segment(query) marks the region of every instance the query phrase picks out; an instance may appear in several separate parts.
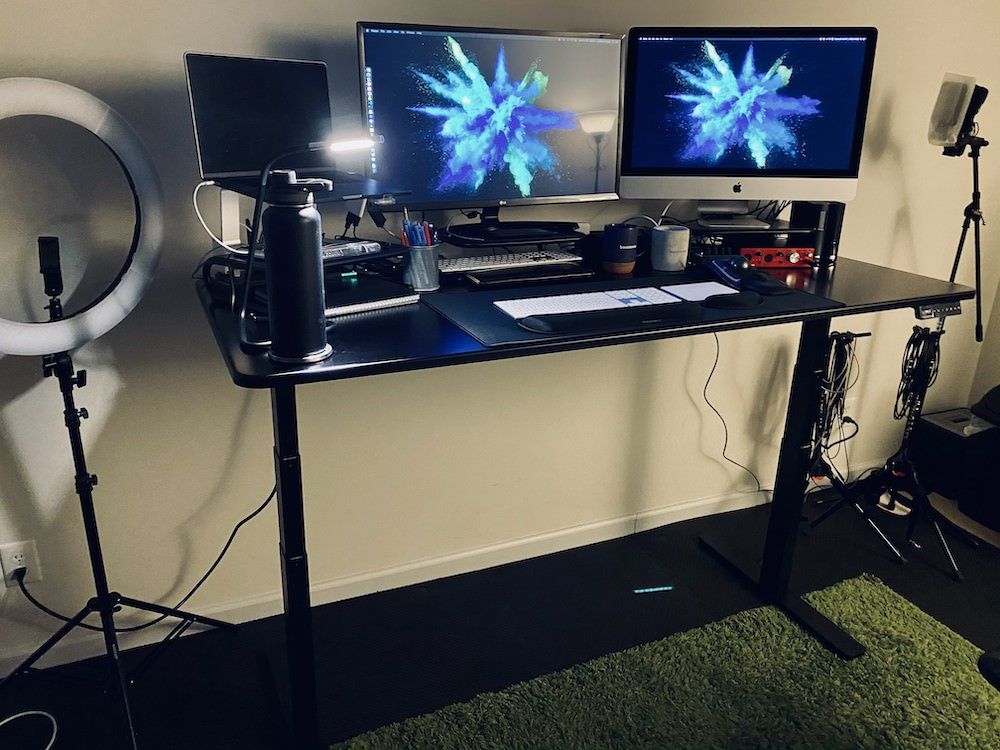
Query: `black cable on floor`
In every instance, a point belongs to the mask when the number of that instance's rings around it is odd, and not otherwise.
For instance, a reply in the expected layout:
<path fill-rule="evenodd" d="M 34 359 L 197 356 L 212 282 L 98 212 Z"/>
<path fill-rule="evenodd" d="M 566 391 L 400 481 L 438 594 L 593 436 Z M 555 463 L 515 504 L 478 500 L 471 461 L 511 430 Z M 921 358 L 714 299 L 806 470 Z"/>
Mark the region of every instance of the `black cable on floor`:
<path fill-rule="evenodd" d="M 264 511 L 277 494 L 276 484 L 262 504 L 235 525 L 220 553 L 205 573 L 198 581 L 172 609 L 180 609 L 201 587 L 215 571 L 227 553 L 241 528 L 247 523 Z M 27 589 L 23 579 L 27 572 L 27 568 L 20 568 L 13 574 L 21 591 L 29 602 L 48 615 L 64 622 L 70 622 L 71 619 L 49 608 L 36 599 Z M 123 633 L 134 632 L 145 629 L 157 624 L 172 615 L 164 614 L 142 624 L 114 629 L 116 633 Z M 81 622 L 78 626 L 87 630 L 102 632 L 102 628 Z"/>

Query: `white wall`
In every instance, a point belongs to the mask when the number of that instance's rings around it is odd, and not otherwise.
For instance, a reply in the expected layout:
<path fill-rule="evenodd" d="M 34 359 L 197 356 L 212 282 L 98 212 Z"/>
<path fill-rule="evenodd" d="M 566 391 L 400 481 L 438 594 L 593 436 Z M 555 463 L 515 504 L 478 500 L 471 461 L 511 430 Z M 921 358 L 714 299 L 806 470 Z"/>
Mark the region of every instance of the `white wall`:
<path fill-rule="evenodd" d="M 79 354 L 94 382 L 79 397 L 95 416 L 86 426 L 109 572 L 115 587 L 133 596 L 173 601 L 212 560 L 232 525 L 266 494 L 272 482 L 268 394 L 240 391 L 229 380 L 194 294 L 189 270 L 208 247 L 190 209 L 189 195 L 198 177 L 180 57 L 187 50 L 324 59 L 330 64 L 335 112 L 349 120 L 358 112 L 353 22 L 362 19 L 616 32 L 641 24 L 875 24 L 880 36 L 860 191 L 848 210 L 842 254 L 929 275 L 946 277 L 969 188 L 968 160 L 946 159 L 925 142 L 926 123 L 943 71 L 952 69 L 1000 86 L 1000 58 L 992 53 L 1000 6 L 994 2 L 912 0 L 886 3 L 684 2 L 384 2 L 124 2 L 65 0 L 57 5 L 7 0 L 0 29 L 0 74 L 49 77 L 80 86 L 112 104 L 136 127 L 152 151 L 167 191 L 169 236 L 160 273 L 140 308 L 116 330 Z M 299 393 L 312 576 L 327 599 L 549 547 L 628 531 L 639 513 L 649 522 L 703 512 L 695 498 L 739 497 L 749 480 L 719 459 L 721 429 L 699 398 L 715 350 L 710 336 L 302 387 Z M 87 248 L 91 285 L 107 277 L 129 221 L 119 179 L 92 143 L 12 122 L 1 123 L 0 208 L 3 315 L 21 315 L 36 302 L 33 236 L 58 230 L 68 249 Z M 36 359 L 0 359 L 0 540 L 37 539 L 45 576 L 35 593 L 57 609 L 76 610 L 91 589 L 55 385 L 40 378 Z M 731 452 L 769 480 L 773 472 L 797 330 L 795 326 L 722 335 L 722 362 L 712 390 L 731 424 Z M 876 333 L 859 346 L 864 373 L 857 390 L 862 431 L 852 448 L 852 467 L 865 467 L 891 452 L 900 432 L 890 415 L 901 351 L 914 319 L 906 310 L 838 322 L 837 327 Z M 273 510 L 246 528 L 223 565 L 190 606 L 248 616 L 278 611 L 279 574 Z M 967 403 L 980 348 L 971 341 L 971 315 L 950 321 L 941 376 L 930 397 L 929 409 Z M 10 591 L 0 595 L 0 658 L 14 656 L 47 635 L 53 625 Z M 541 209 L 530 214 L 604 221 L 659 207 L 624 203 Z M 576 527 L 584 529 L 574 537 L 462 559 L 461 553 Z M 999 216 L 1000 185 L 989 149 L 984 153 L 983 188 L 987 215 Z M 984 279 L 997 279 L 1000 244 L 991 226 L 985 230 Z M 988 101 L 981 120 L 988 137 L 997 105 Z M 390 567 L 404 571 L 394 579 L 378 576 Z M 422 568 L 415 563 L 443 558 L 445 564 Z M 959 279 L 973 278 L 967 261 Z"/>

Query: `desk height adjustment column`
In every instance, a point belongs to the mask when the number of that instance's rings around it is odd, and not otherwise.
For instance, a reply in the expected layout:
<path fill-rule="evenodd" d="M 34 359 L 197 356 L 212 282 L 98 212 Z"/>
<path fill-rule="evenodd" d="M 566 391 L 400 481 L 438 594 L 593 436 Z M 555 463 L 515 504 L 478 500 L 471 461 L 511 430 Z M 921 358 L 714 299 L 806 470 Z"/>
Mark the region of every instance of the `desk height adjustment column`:
<path fill-rule="evenodd" d="M 296 748 L 314 749 L 319 747 L 316 683 L 308 567 L 306 548 L 301 460 L 299 451 L 295 385 L 280 385 L 271 389 L 281 566 L 285 617 L 286 648 L 291 708 L 290 725 Z"/>
<path fill-rule="evenodd" d="M 864 648 L 848 634 L 789 589 L 795 550 L 811 465 L 811 443 L 813 422 L 820 403 L 830 317 L 803 321 L 801 329 L 797 357 L 793 372 L 784 432 L 781 444 L 767 531 L 761 557 L 754 556 L 730 540 L 701 537 L 701 542 L 737 572 L 752 582 L 763 599 L 779 607 L 825 646 L 843 659 L 853 659 L 864 654 Z"/>
<path fill-rule="evenodd" d="M 829 318 L 802 322 L 796 361 L 793 372 L 785 424 L 772 498 L 772 507 L 764 546 L 759 583 L 762 592 L 767 598 L 779 601 L 787 596 L 792 569 L 794 549 L 799 532 L 802 511 L 812 463 L 812 427 L 821 401 L 826 354 L 831 323 Z"/>

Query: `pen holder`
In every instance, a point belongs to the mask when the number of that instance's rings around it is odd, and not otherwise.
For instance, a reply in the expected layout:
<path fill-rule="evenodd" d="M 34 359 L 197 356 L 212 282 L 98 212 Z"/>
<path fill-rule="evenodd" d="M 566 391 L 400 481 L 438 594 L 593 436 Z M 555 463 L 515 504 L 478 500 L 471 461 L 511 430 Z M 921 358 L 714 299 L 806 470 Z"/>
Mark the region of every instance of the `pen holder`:
<path fill-rule="evenodd" d="M 427 292 L 439 290 L 440 284 L 439 279 L 438 256 L 439 244 L 424 246 L 410 246 L 409 255 L 404 274 L 404 281 L 411 286 L 418 292 Z"/>

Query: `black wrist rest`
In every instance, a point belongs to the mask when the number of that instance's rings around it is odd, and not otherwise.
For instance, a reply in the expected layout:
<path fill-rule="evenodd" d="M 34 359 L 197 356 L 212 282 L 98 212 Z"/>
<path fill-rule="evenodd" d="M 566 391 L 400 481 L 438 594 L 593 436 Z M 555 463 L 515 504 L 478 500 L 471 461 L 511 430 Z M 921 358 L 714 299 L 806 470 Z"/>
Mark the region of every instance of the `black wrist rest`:
<path fill-rule="evenodd" d="M 611 332 L 661 326 L 665 324 L 694 321 L 702 317 L 701 305 L 689 302 L 668 303 L 670 304 L 648 305 L 604 310 L 529 316 L 518 320 L 518 326 L 531 332 L 548 334 L 563 333 L 577 333 L 581 334 Z"/>
<path fill-rule="evenodd" d="M 742 309 L 755 307 L 763 303 L 763 298 L 760 294 L 754 291 L 745 290 L 734 294 L 720 294 L 707 297 L 702 303 L 705 307 L 719 309 Z"/>

